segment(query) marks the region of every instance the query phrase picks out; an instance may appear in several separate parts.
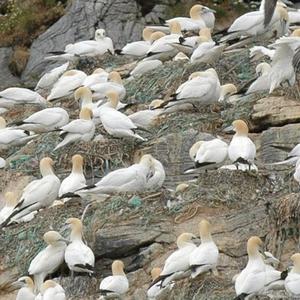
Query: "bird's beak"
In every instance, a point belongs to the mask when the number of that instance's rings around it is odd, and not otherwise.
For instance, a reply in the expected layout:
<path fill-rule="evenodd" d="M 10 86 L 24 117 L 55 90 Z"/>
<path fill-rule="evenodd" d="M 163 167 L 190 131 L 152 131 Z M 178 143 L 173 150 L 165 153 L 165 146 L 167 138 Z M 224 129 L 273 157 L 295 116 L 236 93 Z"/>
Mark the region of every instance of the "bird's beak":
<path fill-rule="evenodd" d="M 230 134 L 232 134 L 236 131 L 234 131 L 234 127 L 232 125 L 230 126 L 229 126 L 223 129 L 223 132 Z"/>
<path fill-rule="evenodd" d="M 206 7 L 202 10 L 206 13 L 211 12 L 212 13 L 216 13 L 216 11 L 210 8 Z"/>

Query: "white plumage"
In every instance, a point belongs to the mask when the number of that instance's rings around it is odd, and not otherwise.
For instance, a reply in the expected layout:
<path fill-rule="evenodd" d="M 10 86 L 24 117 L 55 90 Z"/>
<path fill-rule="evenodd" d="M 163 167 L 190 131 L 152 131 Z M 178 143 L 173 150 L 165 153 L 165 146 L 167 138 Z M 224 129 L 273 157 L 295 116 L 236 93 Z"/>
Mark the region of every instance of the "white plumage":
<path fill-rule="evenodd" d="M 40 90 L 44 91 L 45 90 L 50 90 L 57 81 L 62 74 L 66 71 L 69 66 L 69 62 L 66 63 L 56 68 L 55 68 L 48 72 L 43 75 L 38 82 L 35 88 L 36 91 Z"/>
<path fill-rule="evenodd" d="M 48 97 L 47 98 L 48 101 L 52 101 L 57 99 L 71 95 L 76 89 L 82 85 L 87 76 L 83 71 L 75 70 L 69 70 L 64 73 L 54 85 Z"/>
<path fill-rule="evenodd" d="M 259 77 L 250 85 L 246 93 L 247 94 L 258 92 L 271 89 L 270 88 L 270 84 L 269 73 L 271 69 L 271 67 L 269 64 L 265 63 L 260 63 L 256 68 L 256 73 Z"/>
<path fill-rule="evenodd" d="M 60 185 L 60 181 L 58 177 L 54 174 L 52 167 L 54 163 L 51 158 L 47 157 L 40 160 L 40 170 L 42 177 L 41 179 L 38 179 L 31 182 L 25 187 L 18 203 L 15 207 L 13 213 L 13 218 L 17 219 L 27 215 L 28 214 L 39 209 L 44 208 L 51 206 L 54 201 L 57 198 Z"/>
<path fill-rule="evenodd" d="M 117 296 L 123 295 L 124 294 L 128 291 L 129 287 L 129 283 L 127 278 L 124 272 L 124 265 L 122 261 L 117 260 L 112 263 L 112 276 L 105 277 L 101 282 L 100 285 L 100 293 L 103 295 L 110 295 L 114 294 Z"/>
<path fill-rule="evenodd" d="M 72 163 L 73 165 L 71 174 L 62 181 L 59 191 L 59 195 L 57 196 L 61 197 L 65 194 L 74 192 L 75 191 L 86 186 L 86 181 L 85 177 L 83 173 L 83 160 L 82 156 L 77 154 L 72 157 Z"/>
<path fill-rule="evenodd" d="M 240 120 L 237 120 L 233 122 L 233 127 L 236 132 L 231 141 L 228 148 L 228 155 L 230 159 L 233 163 L 237 163 L 237 162 L 245 164 L 252 165 L 254 162 L 255 157 L 256 153 L 256 148 L 254 144 L 250 138 L 248 136 L 248 132 L 249 130 L 247 125 L 244 121 Z"/>
<path fill-rule="evenodd" d="M 120 112 L 116 110 L 118 103 L 118 94 L 114 91 L 110 91 L 106 94 L 108 98 L 109 105 L 102 105 L 98 112 L 102 124 L 106 131 L 112 136 L 121 138 L 124 137 L 130 137 L 139 139 L 145 142 L 145 139 L 139 135 L 135 133 L 137 126 L 133 123 L 129 117 Z"/>
<path fill-rule="evenodd" d="M 295 254 L 291 256 L 291 260 L 293 261 L 293 266 L 292 270 L 288 273 L 288 275 L 285 280 L 284 285 L 286 290 L 290 297 L 298 299 L 300 295 L 300 254 L 298 253 Z"/>
<path fill-rule="evenodd" d="M 86 78 L 83 83 L 83 86 L 90 87 L 93 85 L 100 83 L 103 83 L 107 81 L 109 73 L 108 73 L 104 70 L 100 68 L 96 68 L 98 69 L 94 70 L 92 74 L 86 77 Z"/>
<path fill-rule="evenodd" d="M 80 119 L 74 120 L 72 121 L 68 124 L 62 127 L 61 128 L 62 132 L 61 133 L 62 138 L 63 136 L 63 141 L 58 144 L 55 148 L 54 151 L 71 143 L 73 143 L 77 141 L 82 141 L 86 142 L 91 140 L 93 138 L 95 131 L 95 125 L 92 119 L 92 111 L 87 108 L 82 108 L 80 114 Z"/>
<path fill-rule="evenodd" d="M 14 106 L 14 105 L 31 104 L 38 105 L 44 107 L 46 106 L 46 100 L 36 92 L 30 90 L 25 88 L 12 87 L 4 90 L 0 92 L 0 108 L 4 108 L 8 109 Z"/>
<path fill-rule="evenodd" d="M 152 176 L 147 180 L 146 187 L 147 190 L 156 190 L 160 188 L 163 184 L 166 176 L 164 168 L 162 164 L 159 160 L 157 160 L 152 157 L 152 168 L 151 173 L 152 171 Z"/>
<path fill-rule="evenodd" d="M 23 286 L 19 290 L 16 297 L 16 300 L 35 300 L 34 285 L 34 284 L 31 278 L 27 276 L 26 276 L 19 278 L 17 281 L 23 283 Z"/>
<path fill-rule="evenodd" d="M 20 122 L 14 123 L 21 129 L 38 133 L 49 132 L 57 129 L 69 123 L 69 116 L 66 110 L 62 108 L 58 107 L 48 108 L 37 112 Z"/>
<path fill-rule="evenodd" d="M 70 237 L 71 243 L 67 247 L 65 251 L 65 260 L 70 270 L 74 272 L 80 272 L 93 273 L 93 270 L 95 262 L 95 257 L 93 251 L 82 241 L 83 227 L 82 222 L 76 218 L 69 218 L 66 222 L 71 228 L 71 233 Z"/>
<path fill-rule="evenodd" d="M 64 300 L 66 299 L 65 292 L 61 285 L 52 280 L 48 280 L 44 282 L 41 288 L 40 298 L 35 300 Z"/>
<path fill-rule="evenodd" d="M 40 290 L 42 284 L 45 278 L 49 274 L 51 274 L 57 270 L 64 260 L 64 254 L 66 247 L 66 243 L 64 238 L 57 232 L 53 231 L 48 231 L 50 232 L 45 233 L 43 237 L 48 246 L 44 249 L 39 252 L 31 262 L 28 271 L 29 275 L 34 275 L 34 281 L 36 286 L 36 290 Z"/>
<path fill-rule="evenodd" d="M 206 220 L 202 220 L 199 225 L 200 232 L 201 244 L 197 248 L 193 250 L 189 256 L 189 261 L 190 267 L 192 271 L 191 277 L 194 278 L 200 274 L 215 269 L 217 264 L 219 255 L 219 251 L 211 236 L 211 224 Z"/>
<path fill-rule="evenodd" d="M 134 69 L 130 72 L 130 75 L 134 77 L 140 76 L 146 73 L 163 65 L 161 61 L 157 59 L 153 59 L 153 60 L 142 61 L 138 63 Z"/>
<path fill-rule="evenodd" d="M 153 163 L 151 155 L 145 155 L 141 158 L 140 163 L 134 164 L 127 168 L 123 168 L 113 171 L 106 175 L 97 183 L 84 189 L 75 192 L 80 195 L 89 194 L 106 194 L 120 192 L 138 192 L 142 191 L 146 188 L 147 180 L 151 177 L 152 173 L 152 167 Z"/>

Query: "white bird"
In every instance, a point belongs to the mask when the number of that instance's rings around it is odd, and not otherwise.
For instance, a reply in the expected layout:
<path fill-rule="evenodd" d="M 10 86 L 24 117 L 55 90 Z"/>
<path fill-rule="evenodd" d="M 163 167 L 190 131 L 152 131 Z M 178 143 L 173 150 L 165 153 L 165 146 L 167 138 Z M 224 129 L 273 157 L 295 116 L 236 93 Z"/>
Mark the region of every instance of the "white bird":
<path fill-rule="evenodd" d="M 147 291 L 147 299 L 150 300 L 155 300 L 156 298 L 160 299 L 161 297 L 163 300 L 164 296 L 167 296 L 167 293 L 170 292 L 173 286 L 173 284 L 170 284 L 162 288 L 160 282 L 159 282 L 155 284 L 150 286 Z M 156 267 L 151 270 L 151 273 L 152 281 L 154 281 L 159 277 L 161 273 L 161 269 Z"/>
<path fill-rule="evenodd" d="M 170 31 L 171 32 L 169 35 L 165 35 L 157 39 L 156 40 L 158 34 L 154 32 L 151 36 L 151 40 L 155 40 L 152 44 L 147 53 L 147 57 L 143 61 L 157 59 L 164 61 L 169 59 L 173 57 L 177 54 L 178 50 L 174 48 L 171 44 L 176 43 L 178 42 L 180 37 L 182 37 L 181 29 L 180 25 L 177 21 L 173 21 L 169 23 Z"/>
<path fill-rule="evenodd" d="M 39 252 L 34 258 L 31 262 L 28 271 L 29 275 L 34 275 L 34 279 L 36 291 L 40 290 L 44 280 L 48 274 L 51 274 L 57 270 L 64 260 L 64 255 L 66 247 L 66 241 L 58 232 L 54 231 L 49 231 L 44 234 L 43 238 L 48 246 Z"/>
<path fill-rule="evenodd" d="M 120 75 L 117 71 L 113 71 L 109 73 L 108 77 L 107 82 L 96 84 L 91 86 L 90 88 L 93 93 L 93 97 L 97 100 L 104 99 L 106 95 L 107 92 L 112 90 L 119 94 L 119 98 L 120 100 L 124 99 L 124 98 L 126 94 L 126 90 L 124 86 L 123 87 L 123 82 Z"/>
<path fill-rule="evenodd" d="M 189 57 L 182 52 L 178 52 L 180 53 L 177 53 L 175 57 L 174 56 L 173 61 L 189 61 Z"/>
<path fill-rule="evenodd" d="M 72 157 L 72 171 L 69 176 L 64 179 L 61 184 L 58 195 L 61 199 L 65 194 L 72 193 L 77 190 L 86 186 L 86 181 L 85 177 L 83 173 L 83 158 L 81 155 L 77 154 Z"/>
<path fill-rule="evenodd" d="M 146 73 L 163 65 L 163 64 L 160 60 L 156 59 L 151 59 L 153 60 L 140 61 L 136 66 L 130 73 L 131 76 L 135 77 L 140 76 Z"/>
<path fill-rule="evenodd" d="M 61 128 L 62 131 L 60 135 L 64 139 L 55 147 L 54 151 L 71 143 L 82 141 L 86 142 L 90 141 L 93 137 L 95 132 L 95 125 L 92 119 L 92 112 L 90 109 L 86 108 L 82 108 L 79 116 L 80 118 L 72 121 L 68 124 L 62 127 Z"/>
<path fill-rule="evenodd" d="M 4 158 L 0 157 L 0 169 L 5 168 L 6 164 L 6 160 Z"/>
<path fill-rule="evenodd" d="M 296 30 L 298 31 L 294 31 L 292 35 L 288 37 L 284 37 L 277 39 L 275 43 L 270 46 L 275 48 L 275 53 L 272 59 L 271 68 L 270 72 L 268 73 L 270 84 L 269 94 L 271 93 L 284 82 L 287 81 L 290 86 L 292 86 L 295 84 L 296 78 L 295 72 L 293 64 L 293 60 L 296 50 L 300 48 L 300 30 Z"/>
<path fill-rule="evenodd" d="M 46 106 L 46 100 L 40 95 L 36 92 L 25 88 L 12 87 L 4 90 L 0 92 L 0 108 L 8 109 L 16 105 L 30 104 L 37 105 L 44 107 Z"/>
<path fill-rule="evenodd" d="M 108 77 L 109 73 L 105 71 L 105 70 L 101 68 L 96 68 L 91 75 L 87 76 L 83 83 L 83 86 L 90 87 L 95 84 L 107 82 Z"/>
<path fill-rule="evenodd" d="M 254 82 L 252 82 L 248 89 L 247 88 L 246 94 L 249 94 L 257 92 L 265 91 L 270 89 L 270 81 L 269 74 L 271 70 L 271 66 L 267 63 L 264 62 L 259 64 L 256 67 L 256 73 L 258 77 Z"/>
<path fill-rule="evenodd" d="M 203 72 L 196 72 L 190 75 L 189 80 L 182 84 L 176 91 L 169 103 L 166 107 L 168 107 L 182 103 L 189 102 L 189 103 L 208 104 L 216 103 L 220 97 L 221 88 L 219 79 L 218 75 L 214 69 L 211 68 Z"/>
<path fill-rule="evenodd" d="M 19 290 L 16 297 L 16 300 L 35 300 L 34 285 L 34 283 L 32 279 L 28 276 L 25 276 L 18 279 L 18 283 L 22 283 L 22 287 Z"/>
<path fill-rule="evenodd" d="M 50 71 L 45 73 L 40 79 L 37 84 L 35 88 L 35 91 L 42 90 L 42 91 L 46 91 L 50 90 L 57 81 L 62 74 L 67 70 L 69 66 L 69 62 L 66 63 L 58 67 L 54 68 Z"/>
<path fill-rule="evenodd" d="M 260 255 L 259 248 L 264 244 L 258 236 L 253 236 L 248 240 L 247 244 L 248 262 L 246 266 L 242 271 L 235 279 L 235 289 L 237 296 L 235 299 L 245 299 L 248 295 L 248 298 L 252 297 L 256 295 L 261 295 L 272 289 L 277 289 L 278 287 L 282 287 L 283 283 L 282 277 L 282 273 L 276 270 L 272 266 L 266 265 L 261 254 Z"/>
<path fill-rule="evenodd" d="M 125 294 L 128 291 L 129 287 L 129 283 L 125 273 L 124 272 L 124 264 L 123 262 L 119 260 L 115 260 L 112 264 L 112 276 L 105 277 L 101 282 L 100 285 L 100 294 L 104 296 L 110 296 L 114 295 L 118 297 Z"/>
<path fill-rule="evenodd" d="M 108 99 L 109 105 L 103 105 L 99 110 L 99 116 L 103 126 L 107 133 L 115 137 L 121 138 L 124 137 L 130 137 L 139 139 L 145 142 L 145 139 L 139 135 L 135 133 L 137 126 L 133 123 L 129 117 L 120 112 L 116 110 L 119 101 L 118 97 L 118 93 L 112 90 L 105 93 Z"/>
<path fill-rule="evenodd" d="M 193 243 L 192 239 L 196 238 L 194 234 L 188 233 L 182 233 L 177 239 L 177 243 L 178 249 L 175 251 L 166 259 L 164 267 L 160 275 L 157 279 L 152 282 L 151 286 L 159 282 L 162 284 L 159 284 L 163 287 L 165 286 L 173 280 L 183 276 L 185 272 L 189 270 L 190 266 L 189 261 L 189 255 L 198 247 Z"/>
<path fill-rule="evenodd" d="M 222 53 L 226 46 L 226 44 L 222 44 L 218 45 L 211 39 L 211 36 L 210 31 L 204 31 L 196 40 L 195 49 L 192 54 L 190 59 L 192 63 L 197 62 L 201 62 L 209 64 L 213 63 L 219 60 L 219 59 L 222 54 Z"/>
<path fill-rule="evenodd" d="M 221 86 L 219 99 L 218 100 L 219 102 L 223 102 L 224 101 L 230 103 L 234 102 L 236 94 L 238 93 L 237 87 L 233 84 L 229 83 L 230 84 L 225 84 Z"/>
<path fill-rule="evenodd" d="M 252 141 L 248 136 L 249 129 L 246 123 L 242 120 L 235 120 L 232 124 L 232 129 L 236 132 L 233 137 L 229 145 L 228 150 L 228 155 L 233 164 L 239 163 L 244 164 L 249 166 L 253 165 L 256 153 L 256 149 L 255 145 Z"/>
<path fill-rule="evenodd" d="M 61 285 L 52 280 L 48 280 L 44 282 L 41 287 L 41 291 L 36 300 L 64 300 L 66 299 L 65 292 Z M 38 298 L 39 296 L 40 294 L 40 298 Z"/>
<path fill-rule="evenodd" d="M 151 178 L 150 176 L 148 179 L 146 185 L 146 189 L 149 190 L 156 190 L 162 187 L 163 184 L 166 176 L 164 168 L 161 162 L 151 156 L 152 162 Z"/>
<path fill-rule="evenodd" d="M 98 106 L 99 105 L 103 104 L 103 100 L 101 100 L 97 102 L 93 102 L 92 97 L 92 93 L 89 87 L 83 86 L 84 87 L 80 87 L 75 91 L 74 96 L 75 101 L 78 101 L 79 103 L 80 109 L 85 108 L 86 108 L 90 109 L 93 113 L 93 118 L 94 116 L 95 118 L 94 113 L 97 113 L 97 110 L 96 110 Z"/>
<path fill-rule="evenodd" d="M 300 296 L 300 253 L 296 253 L 291 256 L 291 260 L 293 261 L 293 267 L 291 271 L 289 272 L 287 277 L 286 277 L 284 285 L 286 290 L 290 297 L 294 298 L 293 299 L 297 298 L 297 300 Z"/>
<path fill-rule="evenodd" d="M 128 116 L 135 125 L 140 128 L 148 129 L 155 124 L 155 121 L 158 120 L 159 115 L 163 114 L 164 113 L 164 109 L 158 108 L 165 102 L 162 100 L 157 99 L 152 101 L 149 105 L 149 109 L 145 110 L 141 110 L 134 113 Z"/>
<path fill-rule="evenodd" d="M 73 44 L 69 44 L 65 47 L 64 51 L 58 51 L 48 52 L 54 55 L 46 58 L 49 59 L 53 59 L 57 60 L 59 58 L 64 58 L 67 60 L 71 60 L 75 58 L 73 57 L 80 56 L 91 56 L 102 55 L 107 52 L 114 54 L 114 49 L 112 39 L 106 36 L 106 31 L 103 29 L 97 29 L 95 32 L 95 40 L 89 40 L 77 42 Z"/>
<path fill-rule="evenodd" d="M 166 23 L 168 24 L 171 22 L 175 21 L 179 22 L 180 26 L 183 31 L 195 31 L 205 27 L 209 28 L 213 28 L 214 26 L 215 21 L 215 17 L 214 15 L 215 11 L 205 6 L 204 6 L 197 4 L 193 6 L 192 6 L 190 10 L 190 18 L 184 17 L 176 17 L 172 19 L 167 20 Z"/>
<path fill-rule="evenodd" d="M 122 49 L 123 50 L 117 51 L 116 49 L 116 53 L 123 55 L 128 55 L 136 57 L 142 57 L 146 55 L 151 45 L 151 35 L 153 32 L 153 30 L 149 28 L 145 28 L 143 31 L 142 35 L 144 40 L 142 41 L 137 41 L 126 44 Z"/>
<path fill-rule="evenodd" d="M 31 182 L 25 187 L 18 203 L 14 208 L 14 210 L 12 213 L 4 223 L 6 226 L 12 218 L 17 219 L 27 215 L 32 212 L 37 210 L 51 206 L 58 196 L 58 193 L 60 185 L 60 181 L 58 177 L 54 174 L 52 167 L 54 163 L 52 159 L 48 157 L 46 157 L 40 160 L 40 172 L 43 178 L 35 180 Z"/>
<path fill-rule="evenodd" d="M 28 131 L 32 131 L 36 133 L 42 133 L 47 132 L 54 131 L 69 123 L 69 117 L 68 113 L 65 109 L 58 107 L 51 108 L 47 108 L 37 112 L 33 114 L 27 118 L 22 121 L 18 121 L 11 124 L 21 129 Z"/>
<path fill-rule="evenodd" d="M 201 240 L 201 244 L 195 249 L 193 251 L 189 256 L 189 261 L 190 267 L 192 271 L 191 277 L 194 278 L 200 274 L 206 272 L 210 270 L 216 270 L 216 266 L 218 261 L 219 255 L 219 251 L 211 236 L 211 224 L 206 220 L 202 220 L 199 225 L 200 236 Z"/>
<path fill-rule="evenodd" d="M 233 23 L 228 30 L 229 33 L 235 32 L 239 35 L 233 37 L 242 36 L 254 36 L 262 34 L 268 31 L 272 31 L 276 28 L 278 36 L 283 35 L 286 31 L 288 27 L 288 15 L 287 10 L 283 7 L 277 5 L 275 12 L 271 21 L 267 29 L 264 25 L 264 11 L 255 11 L 247 13 L 237 18 Z"/>
<path fill-rule="evenodd" d="M 74 218 L 70 218 L 65 222 L 71 227 L 71 232 L 70 237 L 71 243 L 67 247 L 65 251 L 65 261 L 72 273 L 75 272 L 93 273 L 94 266 L 95 262 L 95 257 L 93 251 L 84 243 L 82 239 L 83 233 L 83 225 L 80 219 Z"/>
<path fill-rule="evenodd" d="M 153 160 L 151 155 L 147 154 L 142 156 L 139 162 L 130 166 L 130 167 L 118 169 L 111 172 L 104 176 L 100 181 L 93 185 L 87 187 L 76 192 L 75 193 L 81 196 L 87 194 L 107 194 L 121 192 L 133 192 L 144 191 L 146 187 L 147 181 L 152 175 L 153 164 Z"/>
<path fill-rule="evenodd" d="M 48 97 L 47 98 L 48 101 L 53 101 L 60 98 L 64 97 L 69 96 L 79 87 L 83 85 L 83 83 L 87 76 L 83 71 L 77 70 L 73 69 L 75 70 L 70 70 L 65 72 L 54 85 Z"/>
<path fill-rule="evenodd" d="M 296 24 L 300 23 L 300 9 L 294 9 L 296 10 L 292 9 L 294 10 L 288 10 L 289 22 L 291 24 Z"/>
<path fill-rule="evenodd" d="M 18 200 L 16 196 L 13 192 L 8 192 L 4 194 L 5 201 L 5 205 L 0 211 L 0 224 L 1 224 L 6 221 L 7 218 L 11 215 L 14 210 L 15 206 L 18 204 Z M 27 222 L 33 219 L 36 212 L 33 212 L 21 218 L 17 219 L 18 218 L 13 218 L 13 221 L 18 223 L 23 222 Z"/>
<path fill-rule="evenodd" d="M 195 167 L 197 168 L 209 165 L 212 165 L 221 163 L 227 158 L 228 154 L 228 147 L 227 143 L 217 138 L 214 139 L 209 141 L 199 141 L 194 144 L 189 150 L 189 154 L 191 158 L 195 163 Z"/>
<path fill-rule="evenodd" d="M 9 149 L 10 147 L 22 145 L 26 144 L 28 142 L 33 139 L 37 135 L 30 135 L 30 132 L 26 131 L 26 130 L 8 127 L 6 127 L 6 122 L 4 118 L 0 117 L 0 149 L 3 150 Z"/>

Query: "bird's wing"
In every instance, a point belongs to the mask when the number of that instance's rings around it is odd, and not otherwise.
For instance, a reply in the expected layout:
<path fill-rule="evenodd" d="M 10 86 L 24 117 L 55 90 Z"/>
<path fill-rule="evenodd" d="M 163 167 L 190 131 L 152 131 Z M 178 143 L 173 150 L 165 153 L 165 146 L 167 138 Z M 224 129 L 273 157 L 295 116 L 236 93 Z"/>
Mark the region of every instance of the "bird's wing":
<path fill-rule="evenodd" d="M 8 144 L 19 139 L 21 139 L 29 136 L 23 131 L 25 130 L 17 129 L 7 129 L 9 128 L 1 130 L 0 131 L 0 144 Z"/>
<path fill-rule="evenodd" d="M 67 248 L 65 252 L 65 259 L 68 265 L 83 265 L 88 264 L 92 266 L 94 266 L 95 258 L 93 253 L 91 249 L 88 247 L 82 242 L 81 241 L 79 245 L 78 241 L 77 243 L 70 244 Z"/>
<path fill-rule="evenodd" d="M 191 98 L 200 98 L 207 94 L 211 91 L 212 86 L 208 80 L 206 79 L 208 78 L 201 78 L 201 80 L 197 80 L 197 78 L 195 79 L 190 81 L 189 84 L 185 85 L 184 87 L 177 97 L 178 99 Z"/>
<path fill-rule="evenodd" d="M 264 26 L 266 27 L 270 22 L 273 16 L 275 9 L 277 1 L 278 0 L 265 0 L 264 7 Z"/>
<path fill-rule="evenodd" d="M 126 130 L 131 129 L 135 129 L 136 127 L 136 125 L 134 125 L 130 118 L 122 113 L 114 109 L 107 109 L 107 113 L 102 114 L 101 117 L 101 121 L 104 123 L 109 127 L 113 128 L 114 129 L 118 129 L 122 130 L 122 129 Z"/>
<path fill-rule="evenodd" d="M 235 20 L 228 30 L 228 32 L 242 31 L 246 31 L 262 23 L 264 16 L 262 12 L 258 11 L 254 11 L 254 12 L 247 13 L 241 16 Z"/>
<path fill-rule="evenodd" d="M 67 113 L 65 110 L 57 108 L 53 109 L 46 109 L 33 114 L 23 121 L 25 122 L 23 123 L 43 124 L 41 125 L 50 126 L 57 124 L 62 119 L 62 115 Z"/>
<path fill-rule="evenodd" d="M 91 131 L 93 123 L 92 121 L 78 119 L 72 121 L 68 124 L 60 128 L 63 130 L 63 131 L 76 134 L 84 134 L 90 131 Z"/>

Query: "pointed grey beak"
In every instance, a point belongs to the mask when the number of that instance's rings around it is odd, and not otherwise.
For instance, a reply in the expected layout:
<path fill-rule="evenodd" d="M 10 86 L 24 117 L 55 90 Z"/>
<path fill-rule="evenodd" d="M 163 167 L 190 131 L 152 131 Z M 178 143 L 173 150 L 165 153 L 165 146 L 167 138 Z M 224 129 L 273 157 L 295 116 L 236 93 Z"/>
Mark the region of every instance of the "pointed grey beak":
<path fill-rule="evenodd" d="M 206 7 L 203 9 L 205 13 L 211 12 L 212 13 L 216 13 L 216 11 L 210 8 Z"/>
<path fill-rule="evenodd" d="M 230 134 L 231 134 L 235 133 L 234 128 L 232 125 L 230 126 L 229 126 L 223 129 L 223 132 Z"/>

